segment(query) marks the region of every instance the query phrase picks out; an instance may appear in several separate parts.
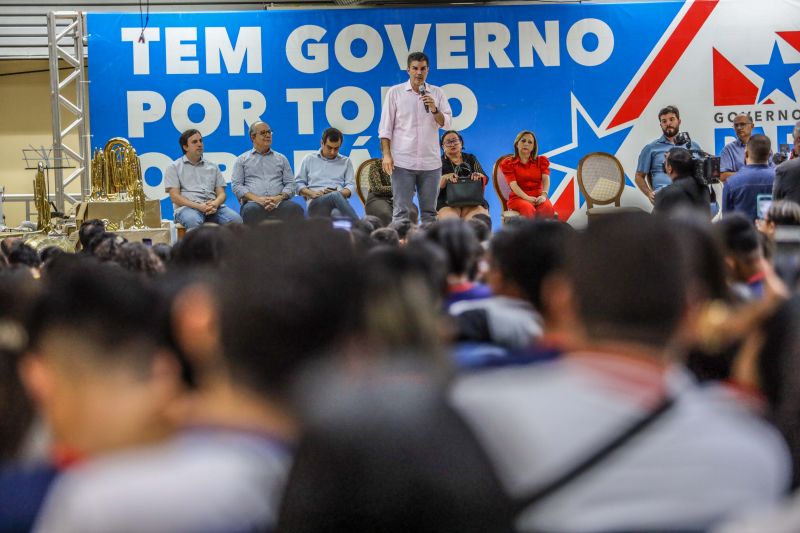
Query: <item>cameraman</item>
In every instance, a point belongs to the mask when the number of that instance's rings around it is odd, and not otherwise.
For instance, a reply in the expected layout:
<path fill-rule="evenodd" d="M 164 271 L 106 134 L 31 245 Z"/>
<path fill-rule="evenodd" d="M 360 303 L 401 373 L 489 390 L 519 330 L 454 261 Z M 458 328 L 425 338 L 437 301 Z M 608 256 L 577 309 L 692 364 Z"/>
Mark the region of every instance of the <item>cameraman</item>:
<path fill-rule="evenodd" d="M 695 209 L 710 217 L 710 197 L 708 186 L 694 176 L 694 163 L 691 152 L 687 148 L 674 147 L 667 152 L 664 163 L 664 171 L 673 182 L 669 185 L 655 192 L 654 213 L 665 214 L 680 208 L 686 208 Z"/>

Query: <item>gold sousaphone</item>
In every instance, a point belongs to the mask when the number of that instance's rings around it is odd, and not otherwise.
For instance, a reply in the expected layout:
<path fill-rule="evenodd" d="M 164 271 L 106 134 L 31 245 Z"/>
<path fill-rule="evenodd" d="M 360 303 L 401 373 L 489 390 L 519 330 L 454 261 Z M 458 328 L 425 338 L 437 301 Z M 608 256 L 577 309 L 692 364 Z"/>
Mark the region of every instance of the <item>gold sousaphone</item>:
<path fill-rule="evenodd" d="M 133 223 L 129 228 L 136 229 L 145 228 L 144 219 L 146 198 L 144 193 L 143 180 L 139 158 L 136 151 L 127 139 L 120 137 L 116 137 L 107 141 L 103 150 L 95 149 L 93 156 L 91 168 L 91 186 L 90 201 L 104 201 L 127 200 L 133 202 Z"/>
<path fill-rule="evenodd" d="M 36 176 L 33 183 L 34 201 L 38 217 L 37 226 L 37 231 L 25 240 L 26 243 L 38 251 L 40 251 L 51 246 L 56 246 L 67 252 L 74 252 L 74 246 L 65 235 L 55 232 L 53 227 L 48 183 L 43 162 L 39 162 Z"/>

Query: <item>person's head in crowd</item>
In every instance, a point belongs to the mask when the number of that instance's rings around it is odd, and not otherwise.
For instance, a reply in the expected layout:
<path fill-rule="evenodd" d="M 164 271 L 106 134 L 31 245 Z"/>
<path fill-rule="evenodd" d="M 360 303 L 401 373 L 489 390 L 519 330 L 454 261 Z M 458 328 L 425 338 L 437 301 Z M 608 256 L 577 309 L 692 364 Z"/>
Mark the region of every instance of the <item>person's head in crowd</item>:
<path fill-rule="evenodd" d="M 482 251 L 480 244 L 474 232 L 466 222 L 460 219 L 446 219 L 434 223 L 425 230 L 425 237 L 441 247 L 448 256 L 448 280 L 450 284 L 464 283 L 475 278 L 478 257 Z"/>
<path fill-rule="evenodd" d="M 34 409 L 25 392 L 19 377 L 18 364 L 27 342 L 27 334 L 25 326 L 38 286 L 29 272 L 25 270 L 0 270 L 0 465 L 17 459 L 25 452 L 21 448 L 31 427 L 34 416 Z"/>
<path fill-rule="evenodd" d="M 180 391 L 178 366 L 173 356 L 165 349 L 168 326 L 167 314 L 159 293 L 142 279 L 115 266 L 76 256 L 59 264 L 57 272 L 47 278 L 33 310 L 29 324 L 30 344 L 22 366 L 25 383 L 51 430 L 55 447 L 68 457 L 93 455 L 132 446 L 160 441 L 171 433 L 172 427 L 165 410 Z"/>
<path fill-rule="evenodd" d="M 95 236 L 105 232 L 105 225 L 100 219 L 90 219 L 83 221 L 80 227 L 78 235 L 81 251 L 81 253 L 88 253 L 89 244 Z"/>
<path fill-rule="evenodd" d="M 771 151 L 771 141 L 766 135 L 760 134 L 757 134 L 750 136 L 747 142 L 745 152 L 745 159 L 748 164 L 768 164 Z"/>
<path fill-rule="evenodd" d="M 153 251 L 150 247 L 141 242 L 128 242 L 121 246 L 116 256 L 115 261 L 123 268 L 131 272 L 151 277 L 164 272 L 165 267 L 161 260 Z"/>
<path fill-rule="evenodd" d="M 665 137 L 669 139 L 673 138 L 679 133 L 681 121 L 680 116 L 680 112 L 676 106 L 669 105 L 661 109 L 658 114 L 659 124 Z"/>
<path fill-rule="evenodd" d="M 170 263 L 172 255 L 172 248 L 169 244 L 163 243 L 155 243 L 152 247 L 153 253 L 161 260 L 162 264 L 166 266 Z"/>
<path fill-rule="evenodd" d="M 466 221 L 475 234 L 476 237 L 480 243 L 485 243 L 490 239 L 491 235 L 491 228 L 481 219 L 480 219 L 475 216 Z"/>
<path fill-rule="evenodd" d="M 44 267 L 53 259 L 59 255 L 66 252 L 59 247 L 54 245 L 52 246 L 48 246 L 39 252 L 40 260 L 43 267 Z"/>
<path fill-rule="evenodd" d="M 430 242 L 416 240 L 401 248 L 377 247 L 365 257 L 363 273 L 365 278 L 363 328 L 370 351 L 393 355 L 413 355 L 417 357 L 435 357 L 440 351 L 442 339 L 441 304 L 446 277 L 446 257 L 442 250 Z"/>
<path fill-rule="evenodd" d="M 693 175 L 694 164 L 691 152 L 687 148 L 676 147 L 669 150 L 665 157 L 664 165 L 666 173 L 673 179 L 685 177 Z"/>
<path fill-rule="evenodd" d="M 567 242 L 573 237 L 574 231 L 568 225 L 546 220 L 531 220 L 525 219 L 525 223 L 497 232 L 490 241 L 490 267 L 487 280 L 493 294 L 507 296 L 527 300 L 540 312 L 546 311 L 542 295 L 542 285 L 550 275 L 564 269 Z"/>
<path fill-rule="evenodd" d="M 790 200 L 775 200 L 772 201 L 763 221 L 757 221 L 757 229 L 771 238 L 775 236 L 775 230 L 777 226 L 800 226 L 800 204 Z"/>
<path fill-rule="evenodd" d="M 367 233 L 367 234 L 371 234 L 375 230 L 383 227 L 382 223 L 374 221 L 376 217 L 369 216 L 371 217 L 367 219 L 366 215 L 364 218 L 354 221 L 352 226 L 354 229 L 358 229 Z"/>
<path fill-rule="evenodd" d="M 396 231 L 401 245 L 405 245 L 408 241 L 410 236 L 416 231 L 416 227 L 410 219 L 399 219 L 401 220 L 392 221 L 387 227 Z"/>
<path fill-rule="evenodd" d="M 187 233 L 172 249 L 171 268 L 194 268 L 217 267 L 223 260 L 226 252 L 232 245 L 233 235 L 220 226 L 206 224 Z"/>
<path fill-rule="evenodd" d="M 0 240 L 0 254 L 7 258 L 9 254 L 12 244 L 22 240 L 18 237 L 7 237 Z"/>
<path fill-rule="evenodd" d="M 357 224 L 360 221 L 355 221 L 350 231 L 350 236 L 352 245 L 358 256 L 360 256 L 365 254 L 376 245 L 375 241 L 370 237 L 372 232 L 365 229 L 370 226 L 365 226 Z"/>
<path fill-rule="evenodd" d="M 744 214 L 735 212 L 726 216 L 715 224 L 715 228 L 720 236 L 724 247 L 725 261 L 730 279 L 734 283 L 747 283 L 763 271 L 763 256 L 755 226 Z"/>
<path fill-rule="evenodd" d="M 258 395 L 280 401 L 298 370 L 321 356 L 336 352 L 353 334 L 361 310 L 362 278 L 347 232 L 334 229 L 327 223 L 306 222 L 301 224 L 283 224 L 256 228 L 247 234 L 231 256 L 231 266 L 221 273 L 219 300 L 222 348 L 233 383 Z"/>
<path fill-rule="evenodd" d="M 365 215 L 362 220 L 372 225 L 373 230 L 381 228 L 386 226 L 381 219 L 381 218 L 374 215 Z"/>
<path fill-rule="evenodd" d="M 567 273 L 572 289 L 575 309 L 589 342 L 593 344 L 624 343 L 639 345 L 661 353 L 676 336 L 685 316 L 687 297 L 688 272 L 676 230 L 659 218 L 640 213 L 608 214 L 593 222 L 568 245 Z"/>
<path fill-rule="evenodd" d="M 127 242 L 127 239 L 114 233 L 104 232 L 94 236 L 90 242 L 88 248 L 89 253 L 101 261 L 114 261 L 118 252 L 120 247 Z"/>
<path fill-rule="evenodd" d="M 400 240 L 397 231 L 391 228 L 385 227 L 374 230 L 370 235 L 371 239 L 378 245 L 382 246 L 399 247 L 400 245 Z"/>
<path fill-rule="evenodd" d="M 21 240 L 12 241 L 8 248 L 7 257 L 10 266 L 21 266 L 33 269 L 38 269 L 41 264 L 41 260 L 35 249 L 25 243 Z"/>

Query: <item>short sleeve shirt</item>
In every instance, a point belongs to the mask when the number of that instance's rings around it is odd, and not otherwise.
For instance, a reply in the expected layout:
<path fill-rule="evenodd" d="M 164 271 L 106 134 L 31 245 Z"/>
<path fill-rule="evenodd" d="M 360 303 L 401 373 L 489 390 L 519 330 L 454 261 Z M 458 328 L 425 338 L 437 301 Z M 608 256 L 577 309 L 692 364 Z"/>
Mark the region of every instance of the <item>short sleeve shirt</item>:
<path fill-rule="evenodd" d="M 225 187 L 225 180 L 217 165 L 204 159 L 195 165 L 185 156 L 172 162 L 167 168 L 165 174 L 165 189 L 178 188 L 182 197 L 194 202 L 203 203 L 216 198 L 216 187 Z M 180 210 L 185 206 L 178 206 L 173 204 L 176 212 Z"/>
<path fill-rule="evenodd" d="M 655 191 L 672 183 L 671 178 L 664 171 L 664 166 L 665 154 L 671 149 L 677 147 L 667 139 L 663 134 L 661 137 L 646 145 L 642 150 L 639 157 L 636 172 L 651 176 L 653 190 Z M 701 150 L 700 146 L 692 140 L 691 146 L 691 150 Z"/>

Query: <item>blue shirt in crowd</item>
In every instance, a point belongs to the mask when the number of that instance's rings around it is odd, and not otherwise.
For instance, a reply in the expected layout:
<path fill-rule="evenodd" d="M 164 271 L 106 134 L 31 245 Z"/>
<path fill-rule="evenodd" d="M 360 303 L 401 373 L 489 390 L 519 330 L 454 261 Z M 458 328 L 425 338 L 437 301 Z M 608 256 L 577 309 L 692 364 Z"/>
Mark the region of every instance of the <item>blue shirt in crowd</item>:
<path fill-rule="evenodd" d="M 651 184 L 654 191 L 659 189 L 672 183 L 669 175 L 665 173 L 663 164 L 665 159 L 665 153 L 676 146 L 667 139 L 664 134 L 661 137 L 646 145 L 642 150 L 638 160 L 636 172 L 640 172 L 651 176 Z M 692 140 L 691 145 L 691 150 L 701 150 L 700 146 Z"/>
<path fill-rule="evenodd" d="M 771 196 L 775 173 L 774 169 L 765 164 L 751 164 L 745 166 L 725 182 L 722 205 L 723 213 L 738 211 L 744 213 L 751 221 L 757 219 L 757 196 L 766 194 Z"/>
<path fill-rule="evenodd" d="M 720 173 L 731 172 L 736 172 L 745 166 L 745 154 L 746 144 L 737 138 L 733 141 L 725 146 L 720 154 Z M 774 167 L 771 156 L 768 162 L 768 167 Z"/>

